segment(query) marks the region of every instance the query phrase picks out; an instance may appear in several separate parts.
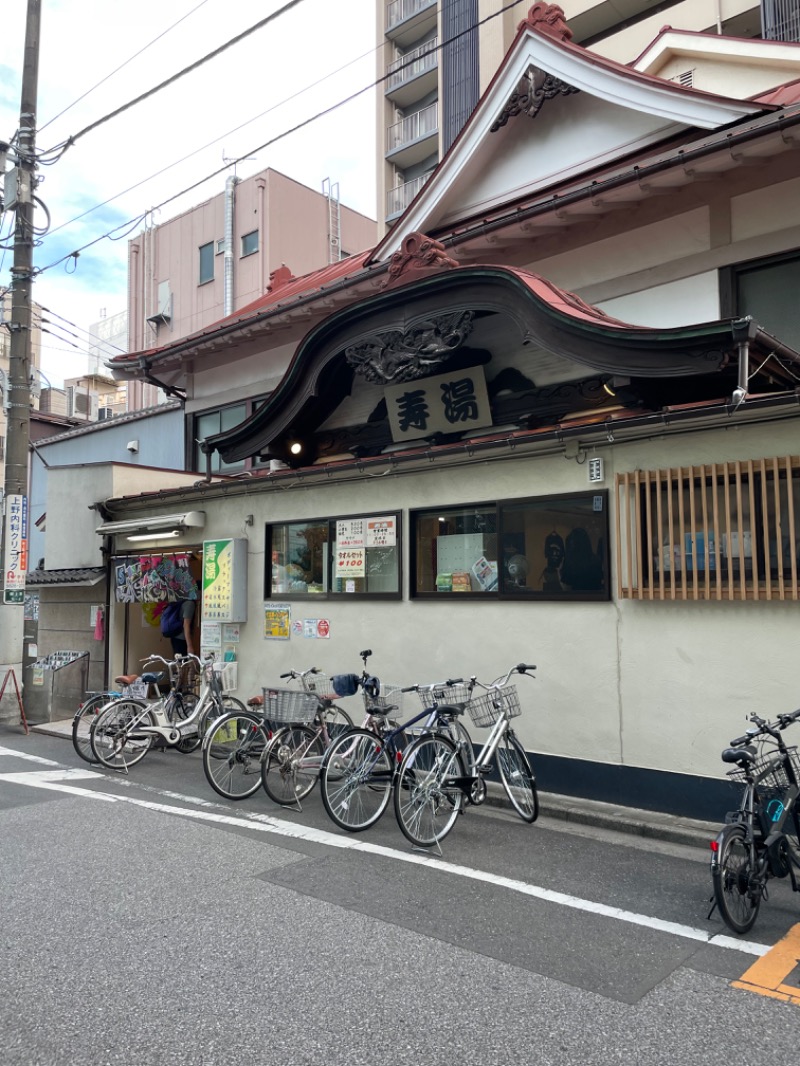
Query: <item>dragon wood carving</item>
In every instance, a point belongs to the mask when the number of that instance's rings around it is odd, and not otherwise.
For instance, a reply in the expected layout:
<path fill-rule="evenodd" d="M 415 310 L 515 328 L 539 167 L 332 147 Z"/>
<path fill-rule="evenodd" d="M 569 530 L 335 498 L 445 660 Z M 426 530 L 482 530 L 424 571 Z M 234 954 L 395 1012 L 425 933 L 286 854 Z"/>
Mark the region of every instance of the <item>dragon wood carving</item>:
<path fill-rule="evenodd" d="M 395 384 L 413 380 L 429 374 L 443 364 L 461 345 L 473 328 L 473 312 L 467 311 L 440 315 L 417 322 L 405 330 L 391 330 L 375 334 L 345 349 L 345 359 L 353 371 L 372 383 Z"/>

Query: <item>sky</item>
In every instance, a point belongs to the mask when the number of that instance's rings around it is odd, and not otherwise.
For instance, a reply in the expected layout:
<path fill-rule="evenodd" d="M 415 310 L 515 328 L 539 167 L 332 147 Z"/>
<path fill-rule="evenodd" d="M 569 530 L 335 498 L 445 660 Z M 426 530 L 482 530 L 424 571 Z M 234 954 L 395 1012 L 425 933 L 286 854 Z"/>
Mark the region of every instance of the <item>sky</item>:
<path fill-rule="evenodd" d="M 321 192 L 324 179 L 338 185 L 342 204 L 375 218 L 375 97 L 371 88 L 376 76 L 374 0 L 139 0 L 130 6 L 102 0 L 41 0 L 36 149 L 52 164 L 40 166 L 35 226 L 48 228 L 35 251 L 34 301 L 48 309 L 42 354 L 43 385 L 61 386 L 64 379 L 87 373 L 90 325 L 127 308 L 127 241 L 143 230 L 147 211 L 158 224 L 222 192 L 232 168 L 242 179 L 270 167 Z M 4 0 L 0 73 L 0 141 L 10 142 L 19 124 L 27 0 Z M 84 134 L 84 130 L 287 5 L 294 6 L 225 51 L 133 107 Z M 0 292 L 9 285 L 13 253 L 0 249 Z M 361 90 L 360 96 L 293 133 L 282 134 Z M 12 214 L 6 213 L 0 226 L 0 245 L 11 245 Z M 75 143 L 61 153 L 59 146 L 79 133 Z"/>

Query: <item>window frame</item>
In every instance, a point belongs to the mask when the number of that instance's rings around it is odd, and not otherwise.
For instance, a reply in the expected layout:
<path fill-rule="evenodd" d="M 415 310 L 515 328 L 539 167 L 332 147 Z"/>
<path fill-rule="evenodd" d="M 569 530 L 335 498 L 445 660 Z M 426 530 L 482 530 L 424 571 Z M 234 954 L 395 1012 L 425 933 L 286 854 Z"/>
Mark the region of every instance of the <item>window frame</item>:
<path fill-rule="evenodd" d="M 202 417 L 222 412 L 243 405 L 245 409 L 244 421 L 250 418 L 265 401 L 267 397 L 261 396 L 237 401 L 191 412 L 186 419 L 186 444 L 187 468 L 190 472 L 206 473 L 207 465 L 198 443 L 198 422 Z M 233 474 L 265 466 L 267 462 L 251 456 L 242 461 L 242 465 L 237 465 L 235 469 L 211 471 L 224 475 L 228 473 Z"/>
<path fill-rule="evenodd" d="M 253 230 L 241 235 L 240 240 L 240 258 L 244 258 L 258 253 L 260 246 L 260 233 L 257 227 Z M 247 238 L 255 236 L 255 247 L 249 250 L 245 250 L 245 242 Z"/>
<path fill-rule="evenodd" d="M 211 241 L 198 246 L 198 285 L 204 285 L 214 281 L 215 271 L 215 242 Z M 204 277 L 203 271 L 204 258 L 203 254 L 205 250 L 207 254 L 207 258 L 206 269 L 210 264 L 210 276 Z M 210 249 L 210 253 L 206 250 Z"/>
<path fill-rule="evenodd" d="M 409 514 L 410 562 L 409 597 L 418 600 L 444 600 L 523 602 L 608 602 L 611 598 L 610 506 L 608 489 L 589 489 L 566 493 L 519 497 L 466 503 L 438 508 L 432 507 L 411 509 Z M 562 513 L 568 501 L 583 501 L 600 497 L 603 505 L 593 513 L 602 514 L 602 537 L 594 554 L 600 553 L 602 584 L 601 589 L 579 591 L 566 589 L 550 590 L 528 587 L 513 590 L 507 577 L 500 566 L 501 541 L 520 534 L 506 528 L 508 513 L 513 510 L 529 509 L 540 510 L 544 515 L 556 505 Z M 420 548 L 419 521 L 436 513 L 443 515 L 461 515 L 468 510 L 494 510 L 495 524 L 496 549 L 498 567 L 497 588 L 490 591 L 475 590 L 454 592 L 420 589 L 417 584 L 418 566 Z M 550 533 L 542 538 L 541 551 L 537 556 L 536 569 L 544 556 L 544 549 Z M 554 524 L 563 523 L 563 517 Z M 581 513 L 576 507 L 576 515 Z"/>
<path fill-rule="evenodd" d="M 401 510 L 381 509 L 365 512 L 349 513 L 336 515 L 293 519 L 265 524 L 264 580 L 263 585 L 265 601 L 278 602 L 306 603 L 340 601 L 347 600 L 396 602 L 404 599 L 403 546 L 403 531 L 402 514 Z M 395 546 L 397 563 L 397 590 L 392 592 L 347 591 L 334 591 L 332 587 L 334 580 L 334 551 L 329 552 L 327 573 L 324 577 L 327 581 L 328 588 L 321 592 L 273 592 L 273 530 L 279 527 L 328 525 L 328 539 L 324 543 L 331 545 L 336 542 L 336 522 L 367 519 L 394 518 L 396 534 Z"/>

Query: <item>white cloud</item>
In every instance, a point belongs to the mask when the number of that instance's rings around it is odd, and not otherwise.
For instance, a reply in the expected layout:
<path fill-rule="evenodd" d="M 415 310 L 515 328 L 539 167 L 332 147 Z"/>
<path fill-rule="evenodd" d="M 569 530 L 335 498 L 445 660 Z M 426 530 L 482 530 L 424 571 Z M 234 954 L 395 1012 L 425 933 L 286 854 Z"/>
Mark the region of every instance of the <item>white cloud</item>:
<path fill-rule="evenodd" d="M 369 84 L 376 74 L 374 0 L 302 0 L 293 9 L 147 100 L 79 138 L 54 165 L 41 168 L 44 180 L 37 191 L 51 215 L 51 230 L 36 253 L 37 266 L 46 266 L 169 199 L 155 220 L 165 220 L 217 194 L 224 186 L 227 170 L 174 200 L 175 195 L 223 167 L 225 159 L 254 155 L 236 166 L 241 177 L 270 166 L 318 190 L 326 177 L 338 184 L 343 204 L 375 217 L 374 93 L 370 90 L 348 105 L 263 149 L 262 145 Z M 134 5 L 109 5 L 107 0 L 82 0 L 77 18 L 74 0 L 43 0 L 40 47 L 37 150 L 49 150 L 283 7 L 286 0 L 140 0 Z M 79 326 L 77 343 L 85 350 L 85 332 L 104 308 L 109 315 L 125 309 L 127 240 L 100 240 L 75 258 L 43 272 L 34 283 L 34 299 Z M 19 0 L 3 16 L 4 65 L 0 65 L 0 140 L 9 140 L 17 127 L 25 30 L 25 4 Z M 47 338 L 42 368 L 53 383 L 86 371 L 86 358 L 62 341 Z M 81 96 L 163 33 L 163 37 L 80 101 Z M 11 252 L 0 253 L 0 285 L 8 284 Z M 102 203 L 106 206 L 76 218 Z"/>

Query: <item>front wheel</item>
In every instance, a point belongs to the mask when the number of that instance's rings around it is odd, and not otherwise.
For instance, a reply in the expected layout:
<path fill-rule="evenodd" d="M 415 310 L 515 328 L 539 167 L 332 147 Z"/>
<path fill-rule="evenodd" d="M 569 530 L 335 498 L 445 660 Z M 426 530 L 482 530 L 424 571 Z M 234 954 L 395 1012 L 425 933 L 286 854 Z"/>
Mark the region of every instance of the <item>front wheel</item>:
<path fill-rule="evenodd" d="M 92 725 L 101 710 L 115 697 L 110 693 L 96 693 L 87 699 L 76 712 L 73 718 L 71 735 L 74 749 L 79 756 L 86 761 L 94 765 L 97 761 L 91 751 L 90 733 Z"/>
<path fill-rule="evenodd" d="M 142 731 L 147 727 L 156 725 L 154 715 L 147 705 L 138 701 L 121 699 L 111 703 L 95 718 L 90 731 L 90 744 L 93 757 L 105 767 L 115 770 L 126 770 L 144 758 L 154 741 L 154 735 Z"/>
<path fill-rule="evenodd" d="M 394 806 L 398 823 L 403 833 L 412 844 L 426 848 L 439 843 L 450 831 L 464 803 L 464 794 L 461 787 L 465 774 L 461 755 L 448 737 L 438 734 L 428 734 L 414 741 L 404 754 L 394 792 Z"/>
<path fill-rule="evenodd" d="M 270 742 L 265 752 L 261 767 L 262 783 L 269 798 L 281 806 L 295 806 L 313 790 L 320 772 L 323 750 L 320 736 L 307 726 L 296 724 L 280 730 Z"/>
<path fill-rule="evenodd" d="M 338 827 L 349 832 L 359 832 L 376 823 L 385 811 L 391 796 L 393 776 L 393 765 L 382 739 L 370 730 L 357 728 L 344 733 L 330 745 L 325 755 L 320 777 L 321 796 L 327 813 Z"/>
<path fill-rule="evenodd" d="M 261 760 L 269 739 L 263 720 L 257 715 L 234 711 L 217 719 L 210 728 L 203 740 L 203 765 L 206 778 L 213 789 L 226 799 L 241 800 L 254 794 L 261 785 Z"/>
<path fill-rule="evenodd" d="M 762 890 L 754 875 L 754 849 L 748 844 L 745 829 L 742 825 L 728 825 L 717 838 L 717 846 L 712 863 L 712 878 L 716 902 L 725 923 L 735 932 L 741 934 L 748 932 L 754 924 L 758 913 L 762 896 Z"/>
<path fill-rule="evenodd" d="M 528 823 L 535 822 L 539 813 L 539 803 L 535 776 L 522 746 L 515 736 L 505 734 L 496 753 L 501 780 L 511 803 L 521 818 Z"/>

